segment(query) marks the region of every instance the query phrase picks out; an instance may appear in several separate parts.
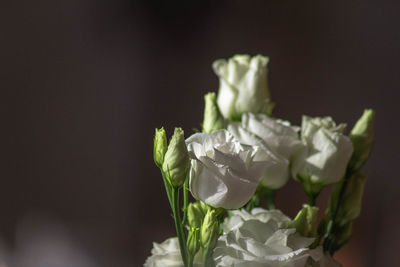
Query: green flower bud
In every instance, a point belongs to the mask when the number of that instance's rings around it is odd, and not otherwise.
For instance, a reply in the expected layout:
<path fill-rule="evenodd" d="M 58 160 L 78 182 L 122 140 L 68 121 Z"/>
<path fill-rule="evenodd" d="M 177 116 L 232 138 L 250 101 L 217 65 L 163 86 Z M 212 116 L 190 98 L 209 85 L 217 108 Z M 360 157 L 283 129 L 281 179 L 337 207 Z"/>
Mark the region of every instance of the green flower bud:
<path fill-rule="evenodd" d="M 198 228 L 190 228 L 189 235 L 188 233 L 187 246 L 188 254 L 193 258 L 199 250 L 200 248 L 200 243 L 199 239 L 200 229 Z"/>
<path fill-rule="evenodd" d="M 349 164 L 350 168 L 355 171 L 359 170 L 363 166 L 367 160 L 370 154 L 372 146 L 373 138 L 374 112 L 372 109 L 366 109 L 363 114 L 354 127 L 351 132 L 350 137 L 354 147 L 354 151 Z"/>
<path fill-rule="evenodd" d="M 201 246 L 204 248 L 214 248 L 215 245 L 218 238 L 219 230 L 219 226 L 215 211 L 216 210 L 209 209 L 204 219 L 202 226 L 201 225 L 200 240 Z"/>
<path fill-rule="evenodd" d="M 296 232 L 300 234 L 305 237 L 315 237 L 316 235 L 316 231 L 317 227 L 316 222 L 318 210 L 318 208 L 314 206 L 310 206 L 306 204 L 304 204 L 302 209 L 299 211 L 294 220 L 292 220 L 289 224 L 289 228 L 296 228 Z"/>
<path fill-rule="evenodd" d="M 201 201 L 198 201 L 200 207 L 204 215 L 207 214 L 208 210 L 212 208 L 205 203 Z"/>
<path fill-rule="evenodd" d="M 184 137 L 184 131 L 180 128 L 175 128 L 174 134 L 169 144 L 168 149 L 165 155 L 164 161 L 162 167 L 162 169 L 171 185 L 176 188 L 182 186 L 188 175 L 190 167 L 190 162 L 188 153 Z"/>
<path fill-rule="evenodd" d="M 324 247 L 332 253 L 336 251 L 346 243 L 350 239 L 352 231 L 352 223 L 359 215 L 361 210 L 363 190 L 366 177 L 362 173 L 357 173 L 342 181 L 336 185 L 331 195 L 328 206 L 325 212 L 325 215 L 318 229 L 320 236 L 325 236 Z"/>
<path fill-rule="evenodd" d="M 204 115 L 202 127 L 203 127 L 203 132 L 207 133 L 211 133 L 214 131 L 225 128 L 227 123 L 220 111 L 217 104 L 216 99 L 216 94 L 212 92 L 211 93 L 207 93 L 204 97 L 205 103 Z"/>
<path fill-rule="evenodd" d="M 188 206 L 188 211 L 187 215 L 189 226 L 192 228 L 200 228 L 205 215 L 205 214 L 203 211 L 199 202 L 195 202 L 197 203 L 190 203 Z"/>
<path fill-rule="evenodd" d="M 153 152 L 154 161 L 156 165 L 160 168 L 162 165 L 164 161 L 164 157 L 167 150 L 167 140 L 166 133 L 163 127 L 159 128 L 161 129 L 155 129 L 154 145 Z"/>
<path fill-rule="evenodd" d="M 342 201 L 338 207 L 337 223 L 342 226 L 354 220 L 359 216 L 361 209 L 364 187 L 366 176 L 360 173 L 357 173 L 351 177 L 348 181 L 347 185 L 343 194 Z"/>

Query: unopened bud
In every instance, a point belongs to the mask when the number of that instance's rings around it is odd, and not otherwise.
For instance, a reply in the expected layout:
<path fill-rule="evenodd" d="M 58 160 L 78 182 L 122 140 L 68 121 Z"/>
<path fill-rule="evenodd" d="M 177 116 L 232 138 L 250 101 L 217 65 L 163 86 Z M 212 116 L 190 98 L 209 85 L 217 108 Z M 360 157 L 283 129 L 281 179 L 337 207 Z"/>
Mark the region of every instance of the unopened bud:
<path fill-rule="evenodd" d="M 188 254 L 192 256 L 190 257 L 194 257 L 200 248 L 200 243 L 199 239 L 200 229 L 198 228 L 190 228 L 189 235 L 188 233 L 187 246 Z"/>
<path fill-rule="evenodd" d="M 165 155 L 164 161 L 162 167 L 163 171 L 171 185 L 176 188 L 182 186 L 186 179 L 190 168 L 190 164 L 189 157 L 184 137 L 184 131 L 180 128 L 175 128 L 174 134 L 169 144 L 168 149 Z"/>
<path fill-rule="evenodd" d="M 201 246 L 204 248 L 213 248 L 215 245 L 218 238 L 219 225 L 216 217 L 215 210 L 213 210 L 209 209 L 205 217 L 201 228 L 200 239 Z"/>
<path fill-rule="evenodd" d="M 192 228 L 200 228 L 201 226 L 202 220 L 204 219 L 205 213 L 203 213 L 201 206 L 199 202 L 195 202 L 197 203 L 190 203 L 188 206 L 188 211 L 187 215 L 189 226 Z"/>
<path fill-rule="evenodd" d="M 159 167 L 161 167 L 164 161 L 164 157 L 167 150 L 167 140 L 166 133 L 163 127 L 159 128 L 161 129 L 155 129 L 154 146 L 153 151 L 153 155 L 155 164 Z"/>
<path fill-rule="evenodd" d="M 344 191 L 342 201 L 339 207 L 338 206 L 337 223 L 340 225 L 344 225 L 356 219 L 359 215 L 361 210 L 363 193 L 364 189 L 364 185 L 366 178 L 366 176 L 360 173 L 357 173 L 350 178 Z"/>
<path fill-rule="evenodd" d="M 202 127 L 203 127 L 203 132 L 208 133 L 212 133 L 212 132 L 220 129 L 224 129 L 226 126 L 226 121 L 220 111 L 217 104 L 216 99 L 216 94 L 212 92 L 213 93 L 208 93 L 204 96 L 205 104 L 204 115 Z"/>
<path fill-rule="evenodd" d="M 359 215 L 361 210 L 363 191 L 366 177 L 359 172 L 349 177 L 347 180 L 343 180 L 335 186 L 330 198 L 328 206 L 325 212 L 325 215 L 318 230 L 320 235 L 325 235 L 327 239 L 324 242 L 324 248 L 332 253 L 336 251 L 346 243 L 350 239 L 352 232 L 352 223 Z M 337 216 L 331 216 L 334 211 Z"/>
<path fill-rule="evenodd" d="M 364 165 L 368 158 L 370 154 L 372 146 L 373 138 L 374 115 L 374 111 L 371 109 L 366 109 L 363 114 L 354 127 L 351 132 L 350 137 L 354 147 L 354 151 L 349 164 L 353 171 L 357 171 Z"/>

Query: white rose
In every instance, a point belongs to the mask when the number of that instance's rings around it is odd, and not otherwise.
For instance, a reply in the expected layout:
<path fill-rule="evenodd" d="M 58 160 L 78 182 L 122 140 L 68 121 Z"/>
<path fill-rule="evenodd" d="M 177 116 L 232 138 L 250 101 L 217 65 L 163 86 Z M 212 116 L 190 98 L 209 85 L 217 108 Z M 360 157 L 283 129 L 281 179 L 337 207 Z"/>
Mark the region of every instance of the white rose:
<path fill-rule="evenodd" d="M 210 134 L 204 133 L 198 133 L 193 135 L 186 140 L 191 161 L 190 180 L 189 184 L 192 195 L 196 198 L 214 207 L 222 207 L 226 209 L 236 209 L 241 207 L 248 202 L 253 195 L 260 179 L 266 167 L 270 164 L 268 156 L 259 148 L 240 144 L 240 143 L 232 134 L 225 130 L 219 130 Z"/>
<path fill-rule="evenodd" d="M 176 237 L 166 239 L 166 240 L 160 244 L 156 243 L 153 243 L 153 247 L 151 251 L 152 255 L 148 257 L 143 267 L 184 267 L 180 251 L 178 238 Z M 202 262 L 201 261 L 201 257 L 199 252 L 195 257 L 193 267 L 200 267 Z"/>
<path fill-rule="evenodd" d="M 274 105 L 269 101 L 270 97 L 267 81 L 267 65 L 270 58 L 259 55 L 252 57 L 248 55 L 236 55 L 228 60 L 222 59 L 216 60 L 213 64 L 214 71 L 219 78 L 220 84 L 217 102 L 224 117 L 236 120 L 240 119 L 241 114 L 245 112 L 260 113 L 269 113 Z"/>
<path fill-rule="evenodd" d="M 345 128 L 345 124 L 336 125 L 334 121 L 330 117 L 318 118 L 311 118 L 307 116 L 303 116 L 302 121 L 302 127 L 301 131 L 302 139 L 305 148 L 293 158 L 292 173 L 295 178 L 301 181 L 322 186 L 337 182 L 344 176 L 347 165 L 353 151 L 353 146 L 351 140 L 346 136 L 342 134 Z"/>
<path fill-rule="evenodd" d="M 315 238 L 308 238 L 300 236 L 295 229 L 286 229 L 287 225 L 290 219 L 278 210 L 269 211 L 258 208 L 249 213 L 244 210 L 234 211 L 234 215 L 224 221 L 223 225 L 224 233 L 219 238 L 213 253 L 213 257 L 216 267 L 234 266 L 238 267 L 295 267 L 315 266 L 322 267 L 334 267 L 341 266 L 328 256 L 324 254 L 321 247 L 313 249 L 308 248 L 313 242 Z"/>
<path fill-rule="evenodd" d="M 243 144 L 256 146 L 260 146 L 270 157 L 270 161 L 272 162 L 265 171 L 261 181 L 263 185 L 272 189 L 277 189 L 286 184 L 290 176 L 289 167 L 290 159 L 293 154 L 303 146 L 299 138 L 298 131 L 298 127 L 290 126 L 289 122 L 274 119 L 262 114 L 243 113 L 241 123 L 237 122 L 233 122 L 228 125 L 228 130 Z"/>

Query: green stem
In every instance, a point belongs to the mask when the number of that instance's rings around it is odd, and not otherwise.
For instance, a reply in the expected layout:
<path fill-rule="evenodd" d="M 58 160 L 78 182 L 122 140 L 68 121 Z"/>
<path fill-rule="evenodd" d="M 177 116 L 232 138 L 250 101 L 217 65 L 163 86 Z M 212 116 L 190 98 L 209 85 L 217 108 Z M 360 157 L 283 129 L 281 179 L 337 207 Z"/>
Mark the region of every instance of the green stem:
<path fill-rule="evenodd" d="M 309 187 L 309 190 L 306 190 L 306 194 L 308 197 L 309 201 L 309 205 L 313 207 L 314 206 L 316 206 L 316 202 L 317 198 L 319 195 L 321 191 L 321 188 L 316 189 L 311 187 Z"/>
<path fill-rule="evenodd" d="M 182 224 L 184 228 L 185 229 L 186 229 L 185 226 L 187 222 L 187 212 L 189 200 L 188 199 L 188 181 L 189 179 L 187 178 L 183 186 L 183 213 L 184 211 L 183 217 Z"/>
<path fill-rule="evenodd" d="M 302 183 L 304 190 L 309 200 L 309 205 L 311 206 L 315 206 L 316 204 L 316 200 L 320 193 L 323 187 L 321 184 L 312 183 L 310 179 L 305 179 L 298 175 L 297 178 L 298 181 Z"/>
<path fill-rule="evenodd" d="M 172 188 L 172 193 L 173 211 L 173 215 L 175 223 L 175 226 L 179 242 L 182 259 L 185 266 L 188 266 L 187 263 L 186 243 L 185 236 L 183 229 L 179 211 L 179 188 Z"/>
<path fill-rule="evenodd" d="M 309 194 L 307 195 L 309 199 L 309 205 L 313 207 L 314 205 L 315 207 L 316 202 L 317 194 Z"/>
<path fill-rule="evenodd" d="M 203 253 L 202 257 L 203 267 L 207 267 L 211 266 L 207 263 L 209 263 L 210 254 L 209 256 L 210 252 L 209 247 L 201 249 L 203 250 L 202 253 L 203 251 L 202 255 Z"/>
<path fill-rule="evenodd" d="M 253 196 L 245 206 L 245 209 L 249 212 L 255 207 L 259 205 L 259 196 L 256 194 L 253 195 Z"/>
<path fill-rule="evenodd" d="M 173 206 L 171 194 L 171 186 L 167 180 L 166 176 L 165 175 L 165 174 L 161 168 L 160 168 L 164 184 L 168 199 L 171 209 L 173 209 Z"/>
<path fill-rule="evenodd" d="M 188 261 L 187 266 L 189 267 L 193 267 L 193 265 L 194 257 L 192 255 L 188 255 Z"/>
<path fill-rule="evenodd" d="M 275 209 L 274 201 L 275 195 L 275 191 L 272 189 L 265 188 L 264 193 L 264 197 L 266 204 L 267 208 L 270 210 Z"/>

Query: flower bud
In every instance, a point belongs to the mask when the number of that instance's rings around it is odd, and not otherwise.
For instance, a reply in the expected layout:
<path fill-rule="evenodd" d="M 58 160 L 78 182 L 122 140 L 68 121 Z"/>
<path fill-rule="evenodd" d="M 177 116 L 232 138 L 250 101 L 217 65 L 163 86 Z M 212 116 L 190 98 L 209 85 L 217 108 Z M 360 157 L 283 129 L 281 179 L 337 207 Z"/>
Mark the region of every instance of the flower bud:
<path fill-rule="evenodd" d="M 357 171 L 364 165 L 368 158 L 371 151 L 373 138 L 374 113 L 373 109 L 366 109 L 363 114 L 354 127 L 351 132 L 350 137 L 354 147 L 354 151 L 352 156 L 350 160 L 349 166 L 353 171 Z"/>
<path fill-rule="evenodd" d="M 209 209 L 204 219 L 202 226 L 201 225 L 200 240 L 201 246 L 204 248 L 213 248 L 215 245 L 218 238 L 219 225 L 218 222 L 216 215 L 215 210 Z"/>
<path fill-rule="evenodd" d="M 296 228 L 296 232 L 300 234 L 305 237 L 315 237 L 316 235 L 316 222 L 318 210 L 318 208 L 314 206 L 310 206 L 306 204 L 304 204 L 302 209 L 299 211 L 294 220 L 291 221 L 288 228 Z"/>
<path fill-rule="evenodd" d="M 198 228 L 190 228 L 189 235 L 188 233 L 187 246 L 188 254 L 192 256 L 190 257 L 194 257 L 199 250 L 200 248 L 199 235 L 200 229 Z"/>
<path fill-rule="evenodd" d="M 159 128 L 161 129 L 155 129 L 154 145 L 153 152 L 154 161 L 156 165 L 160 168 L 162 165 L 164 161 L 164 157 L 167 150 L 167 140 L 166 133 L 163 127 Z"/>
<path fill-rule="evenodd" d="M 171 185 L 176 188 L 182 186 L 184 182 L 188 175 L 190 164 L 187 148 L 185 142 L 183 129 L 179 128 L 175 128 L 174 134 L 169 144 L 168 149 L 165 155 L 164 161 L 162 167 L 162 169 Z"/>
<path fill-rule="evenodd" d="M 212 208 L 211 207 L 207 205 L 207 204 L 202 201 L 198 201 L 199 205 L 200 208 L 204 215 L 204 217 L 206 213 L 207 215 L 208 210 Z"/>
<path fill-rule="evenodd" d="M 204 97 L 205 103 L 204 116 L 203 123 L 202 128 L 203 126 L 203 132 L 210 133 L 217 130 L 222 129 L 226 127 L 226 122 L 219 109 L 216 100 L 216 94 L 212 92 L 213 93 L 207 93 Z"/>
<path fill-rule="evenodd" d="M 346 224 L 356 219 L 359 215 L 361 210 L 363 193 L 364 189 L 364 185 L 366 178 L 366 176 L 360 173 L 357 173 L 348 180 L 346 188 L 344 190 L 341 203 L 338 207 L 337 222 L 341 226 Z M 335 188 L 335 192 L 339 190 Z"/>
<path fill-rule="evenodd" d="M 188 206 L 188 211 L 187 215 L 189 226 L 192 228 L 200 228 L 201 226 L 202 221 L 204 218 L 205 214 L 202 209 L 199 201 L 195 203 L 190 203 Z"/>
<path fill-rule="evenodd" d="M 350 239 L 352 232 L 352 223 L 359 215 L 361 210 L 363 190 L 366 177 L 359 172 L 336 184 L 329 200 L 328 208 L 326 209 L 324 218 L 322 220 L 318 230 L 320 235 L 325 235 L 326 239 L 324 242 L 324 247 L 332 253 L 336 251 L 346 243 Z M 333 213 L 336 216 L 332 217 Z"/>
<path fill-rule="evenodd" d="M 233 120 L 240 120 L 242 114 L 246 112 L 270 114 L 274 105 L 270 100 L 270 94 L 267 79 L 269 58 L 259 55 L 252 57 L 248 55 L 236 55 L 228 60 L 222 59 L 216 60 L 213 64 L 214 73 L 219 77 L 219 90 L 217 102 L 221 112 L 225 118 Z"/>

